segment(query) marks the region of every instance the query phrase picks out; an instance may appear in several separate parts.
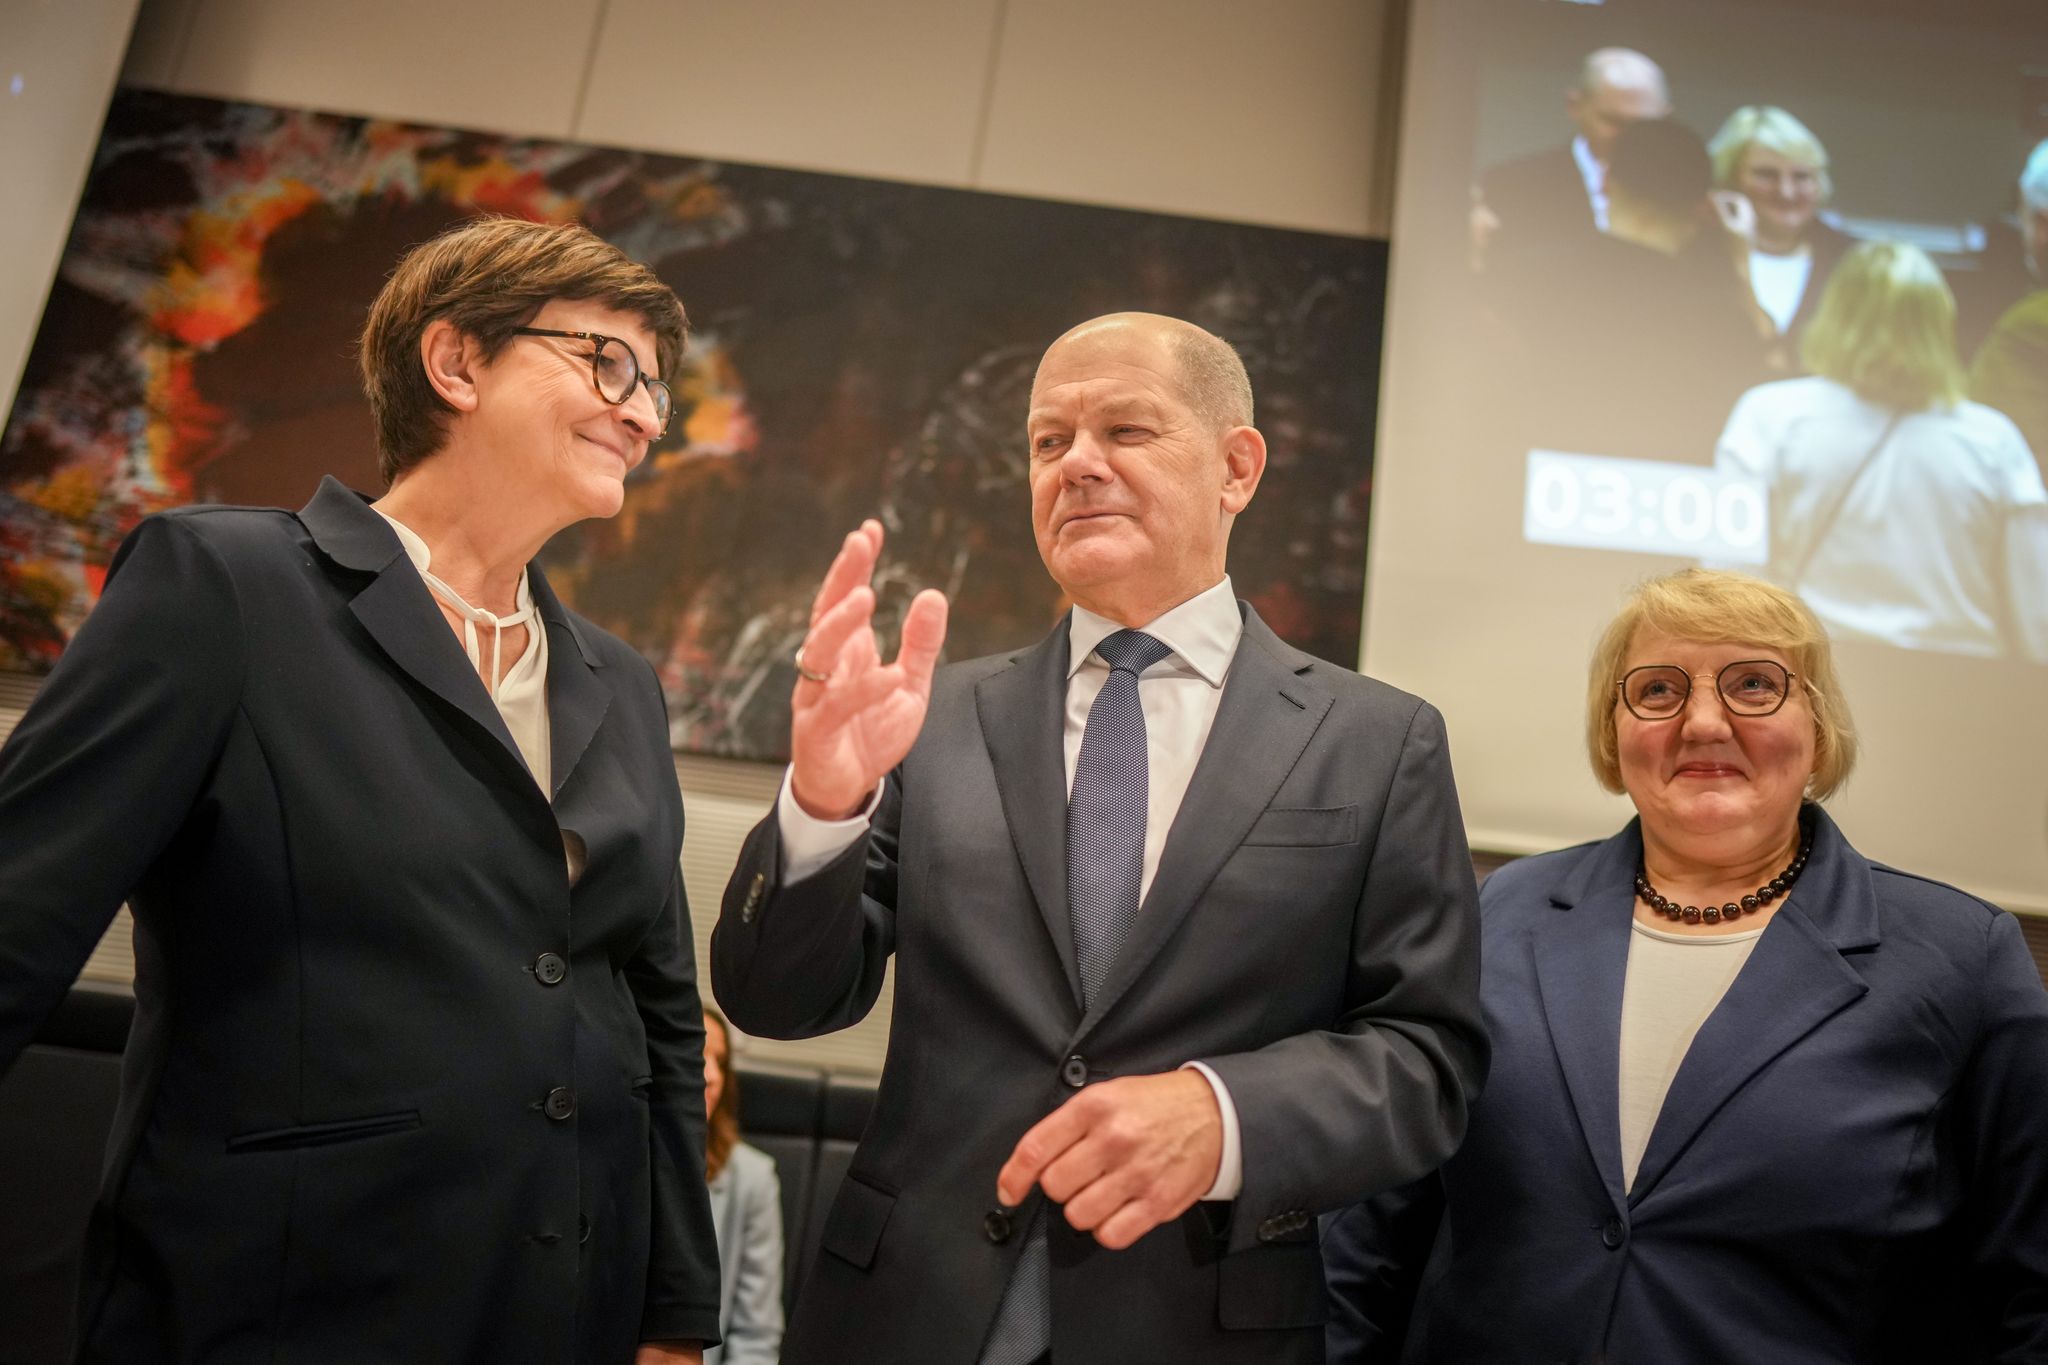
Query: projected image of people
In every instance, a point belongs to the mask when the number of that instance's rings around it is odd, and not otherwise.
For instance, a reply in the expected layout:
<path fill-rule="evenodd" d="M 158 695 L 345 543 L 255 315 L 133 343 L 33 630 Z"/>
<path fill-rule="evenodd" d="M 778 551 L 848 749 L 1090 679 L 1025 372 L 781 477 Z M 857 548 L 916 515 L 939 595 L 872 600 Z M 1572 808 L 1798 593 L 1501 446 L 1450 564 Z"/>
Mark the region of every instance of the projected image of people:
<path fill-rule="evenodd" d="M 1982 658 L 2048 661 L 2048 116 L 2048 97 L 2022 103 L 2019 144 L 1956 59 L 1929 54 L 1930 90 L 1907 99 L 1882 72 L 1799 64 L 1758 15 L 1652 19 L 1636 12 L 1572 18 L 1578 33 L 1626 39 L 1565 56 L 1563 16 L 1494 31 L 1477 66 L 1475 147 L 1466 228 L 1472 329 L 1464 363 L 1486 410 L 1465 420 L 1480 447 L 1522 462 L 1524 541 L 1743 568 L 1795 589 L 1840 638 Z M 1540 60 L 1564 88 L 1569 144 L 1541 76 Z M 1969 57 L 1990 72 L 2000 60 L 1987 39 Z"/>
<path fill-rule="evenodd" d="M 1717 468 L 1761 479 L 1768 490 L 1771 533 L 1765 575 L 1800 594 L 1837 638 L 1863 638 L 1958 653 L 2048 658 L 2048 560 L 2040 556 L 2035 526 L 2048 495 L 2028 444 L 2009 416 L 1963 397 L 1965 379 L 1954 341 L 1955 303 L 1938 267 L 1916 246 L 1871 241 L 1849 252 L 1827 287 L 1800 353 L 1811 375 L 1759 386 L 1739 400 L 1716 449 Z"/>

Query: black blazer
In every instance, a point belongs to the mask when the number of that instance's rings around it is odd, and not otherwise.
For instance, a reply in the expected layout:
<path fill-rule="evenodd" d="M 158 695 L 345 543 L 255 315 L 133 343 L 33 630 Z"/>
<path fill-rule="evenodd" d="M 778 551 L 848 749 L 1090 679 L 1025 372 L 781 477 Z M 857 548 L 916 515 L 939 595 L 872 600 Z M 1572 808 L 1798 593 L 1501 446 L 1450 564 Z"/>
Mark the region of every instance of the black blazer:
<path fill-rule="evenodd" d="M 1117 1253 L 1051 1217 L 1053 1358 L 1062 1365 L 1131 1365 L 1131 1361 L 1306 1362 L 1321 1360 L 1325 1300 L 1314 1213 L 1422 1174 L 1455 1148 L 1487 1054 L 1477 1014 L 1476 896 L 1440 717 L 1418 699 L 1290 649 L 1249 611 L 1214 723 L 1126 947 L 1088 1011 L 1082 1012 L 1066 895 L 1064 728 L 1068 631 L 1064 624 L 1032 650 L 942 668 L 919 742 L 888 783 L 870 835 L 820 874 L 784 886 L 773 814 L 751 834 L 728 892 L 711 951 L 716 994 L 742 1029 L 785 1038 L 841 1029 L 867 1014 L 894 953 L 896 1010 L 875 1112 L 825 1227 L 783 1351 L 787 1365 L 853 1360 L 972 1365 L 1040 1197 L 1009 1218 L 993 1212 L 995 1175 L 1022 1133 L 1088 1081 L 1207 1062 L 1224 1078 L 1241 1119 L 1244 1189 L 1232 1204 L 1204 1205 Z"/>
<path fill-rule="evenodd" d="M 1326 1244 L 1337 1302 L 1332 1361 L 1653 1362 L 1666 1364 L 2048 1360 L 2048 997 L 2014 918 L 1954 889 L 1865 860 L 1817 807 L 1811 861 L 1685 1056 L 1653 1128 L 1633 1188 L 1623 1190 L 1618 1111 L 1619 1023 L 1641 836 L 1635 823 L 1611 840 L 1513 863 L 1483 889 L 1486 1018 L 1496 1046 L 1492 1082 L 1440 1184 L 1381 1199 L 1338 1220 Z M 1404 1295 L 1439 1229 L 1434 1206 L 1448 1208 L 1404 1348 Z"/>
<path fill-rule="evenodd" d="M 0 756 L 0 1068 L 8 1065 L 67 987 L 125 896 L 135 911 L 138 1007 L 103 1187 L 88 1235 L 81 1307 L 82 1360 L 115 1362 L 627 1362 L 644 1336 L 716 1339 L 719 1266 L 702 1176 L 701 1018 L 678 871 L 682 816 L 660 692 L 649 667 L 626 646 L 565 609 L 531 567 L 531 590 L 549 636 L 554 803 L 530 777 L 486 693 L 386 522 L 331 478 L 302 512 L 194 507 L 145 520 L 115 558 L 105 593 Z M 569 887 L 562 830 L 587 844 L 587 871 Z"/>

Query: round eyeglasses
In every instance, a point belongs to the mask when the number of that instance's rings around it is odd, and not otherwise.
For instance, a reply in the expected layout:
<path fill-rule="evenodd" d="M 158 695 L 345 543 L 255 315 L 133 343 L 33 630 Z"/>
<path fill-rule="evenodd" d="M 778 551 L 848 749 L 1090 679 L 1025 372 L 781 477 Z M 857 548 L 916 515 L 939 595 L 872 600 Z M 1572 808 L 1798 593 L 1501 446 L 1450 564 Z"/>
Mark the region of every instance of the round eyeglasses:
<path fill-rule="evenodd" d="M 1716 692 L 1730 714 L 1753 717 L 1768 716 L 1783 708 L 1796 675 L 1772 660 L 1748 660 L 1729 663 L 1712 676 Z M 1639 719 L 1649 721 L 1668 720 L 1681 714 L 1688 703 L 1695 677 L 1677 665 L 1645 665 L 1630 670 L 1615 684 L 1624 705 Z"/>
<path fill-rule="evenodd" d="M 600 396 L 613 405 L 624 405 L 631 397 L 636 385 L 644 385 L 650 395 L 659 424 L 655 439 L 665 434 L 673 413 L 672 392 L 664 381 L 646 377 L 631 346 L 620 338 L 587 331 L 569 331 L 531 327 L 514 328 L 514 335 L 566 338 L 591 342 L 594 348 L 589 356 L 594 384 Z"/>

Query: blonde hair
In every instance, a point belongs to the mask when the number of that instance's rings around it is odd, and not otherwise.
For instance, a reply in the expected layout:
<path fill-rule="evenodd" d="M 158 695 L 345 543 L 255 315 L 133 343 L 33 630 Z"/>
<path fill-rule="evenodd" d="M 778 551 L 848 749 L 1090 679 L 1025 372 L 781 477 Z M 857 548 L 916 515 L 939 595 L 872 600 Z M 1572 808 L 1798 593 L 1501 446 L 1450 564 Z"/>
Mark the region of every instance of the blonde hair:
<path fill-rule="evenodd" d="M 1862 244 L 1847 254 L 1834 269 L 1801 345 L 1801 359 L 1809 370 L 1841 383 L 1869 401 L 1904 413 L 1953 404 L 1964 398 L 1967 385 L 1955 342 L 1956 301 L 1938 267 L 1917 247 L 1903 243 L 1876 241 Z"/>
<path fill-rule="evenodd" d="M 707 1116 L 706 1141 L 706 1181 L 715 1180 L 727 1164 L 732 1152 L 739 1142 L 739 1105 L 738 1083 L 732 1063 L 732 1033 L 729 1023 L 717 1009 L 705 1004 L 703 1011 L 706 1027 L 706 1048 L 710 1026 L 717 1027 L 725 1044 L 724 1056 L 719 1068 L 723 1081 L 719 1098 Z"/>
<path fill-rule="evenodd" d="M 1731 113 L 1708 144 L 1717 188 L 1738 190 L 1744 157 L 1752 147 L 1760 147 L 1815 168 L 1821 197 L 1824 202 L 1833 196 L 1827 151 L 1815 134 L 1792 114 L 1775 106 L 1744 106 Z"/>
<path fill-rule="evenodd" d="M 1825 799 L 1845 784 L 1856 760 L 1858 742 L 1824 627 L 1802 600 L 1780 587 L 1739 573 L 1693 568 L 1649 580 L 1634 590 L 1602 635 L 1593 652 L 1587 695 L 1586 734 L 1589 757 L 1596 778 L 1609 792 L 1622 793 L 1617 734 L 1617 683 L 1633 642 L 1646 630 L 1696 642 L 1753 645 L 1774 650 L 1787 658 L 1810 698 L 1815 727 L 1815 765 L 1808 789 L 1815 799 Z"/>

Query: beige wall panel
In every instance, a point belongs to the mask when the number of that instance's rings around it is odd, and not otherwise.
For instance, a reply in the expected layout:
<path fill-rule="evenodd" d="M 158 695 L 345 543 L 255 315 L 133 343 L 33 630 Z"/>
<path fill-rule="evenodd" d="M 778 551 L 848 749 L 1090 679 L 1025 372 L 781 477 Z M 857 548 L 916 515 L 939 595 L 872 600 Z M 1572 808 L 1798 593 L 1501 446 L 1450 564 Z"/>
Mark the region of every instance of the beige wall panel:
<path fill-rule="evenodd" d="M 178 65 L 201 0 L 141 0 L 120 78 L 121 84 L 160 88 L 174 87 Z"/>
<path fill-rule="evenodd" d="M 1385 211 L 1372 201 L 1386 0 L 1009 0 L 978 186 L 992 190 L 1351 234 L 1384 233 Z"/>
<path fill-rule="evenodd" d="M 587 68 L 601 0 L 349 0 L 199 0 L 199 9 L 170 87 L 185 93 L 520 134 L 566 137 Z"/>
<path fill-rule="evenodd" d="M 585 141 L 907 181 L 963 185 L 970 173 L 998 12 L 997 0 L 877 0 L 852 6 L 802 0 L 610 0 L 576 137 Z"/>

